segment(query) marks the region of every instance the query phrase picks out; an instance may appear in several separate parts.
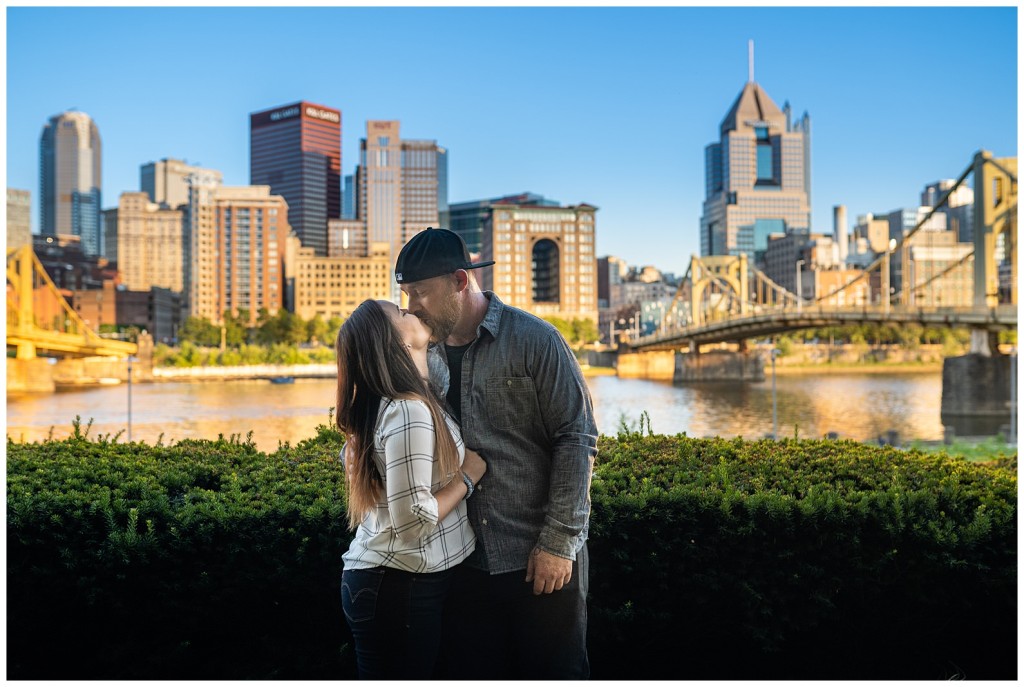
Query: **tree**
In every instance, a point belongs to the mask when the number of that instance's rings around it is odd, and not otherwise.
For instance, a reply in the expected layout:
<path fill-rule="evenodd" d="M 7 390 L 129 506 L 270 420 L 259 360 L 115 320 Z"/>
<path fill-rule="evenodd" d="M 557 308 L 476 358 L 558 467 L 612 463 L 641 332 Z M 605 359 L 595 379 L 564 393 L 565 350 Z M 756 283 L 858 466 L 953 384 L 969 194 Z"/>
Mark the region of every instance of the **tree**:
<path fill-rule="evenodd" d="M 223 319 L 225 331 L 225 342 L 227 346 L 237 347 L 247 342 L 249 330 L 250 311 L 246 309 L 239 309 L 236 316 L 230 311 L 225 311 L 223 315 Z"/>
<path fill-rule="evenodd" d="M 588 318 L 586 319 L 574 318 L 572 321 L 572 327 L 573 339 L 580 348 L 589 344 L 596 342 L 600 339 L 600 333 L 598 328 L 594 321 Z"/>
<path fill-rule="evenodd" d="M 307 340 L 313 344 L 322 344 L 330 341 L 331 331 L 328 322 L 324 321 L 318 312 L 314 317 L 306 322 L 306 328 Z"/>
<path fill-rule="evenodd" d="M 574 335 L 571 323 L 562 318 L 552 316 L 544 317 L 544 320 L 553 325 L 566 340 L 566 341 L 571 343 L 574 339 Z"/>
<path fill-rule="evenodd" d="M 197 317 L 193 316 L 186 319 L 178 331 L 178 338 L 181 343 L 188 342 L 200 346 L 219 346 L 220 342 L 220 328 L 214 325 L 206 318 Z"/>

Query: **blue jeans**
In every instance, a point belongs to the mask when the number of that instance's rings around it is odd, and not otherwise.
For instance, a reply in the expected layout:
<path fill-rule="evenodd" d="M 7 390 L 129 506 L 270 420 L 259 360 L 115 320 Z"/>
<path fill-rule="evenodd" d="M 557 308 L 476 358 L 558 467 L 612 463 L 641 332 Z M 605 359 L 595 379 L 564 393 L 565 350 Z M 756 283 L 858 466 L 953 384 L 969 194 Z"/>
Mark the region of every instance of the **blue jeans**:
<path fill-rule="evenodd" d="M 344 570 L 341 585 L 342 607 L 354 639 L 359 679 L 429 679 L 433 673 L 441 641 L 442 609 L 455 569 L 434 573 L 413 573 L 385 567 Z M 450 642 L 454 638 L 446 632 Z"/>
<path fill-rule="evenodd" d="M 587 626 L 587 597 L 589 586 L 589 550 L 585 545 L 577 554 L 570 582 L 561 589 L 550 594 L 533 595 L 533 582 L 525 582 L 525 570 L 495 575 L 462 564 L 457 568 L 450 598 L 446 606 L 444 632 L 447 637 L 458 637 L 458 642 L 447 642 L 443 647 L 438 676 L 446 679 L 529 680 L 569 679 L 582 680 L 589 678 L 590 670 L 586 644 Z"/>

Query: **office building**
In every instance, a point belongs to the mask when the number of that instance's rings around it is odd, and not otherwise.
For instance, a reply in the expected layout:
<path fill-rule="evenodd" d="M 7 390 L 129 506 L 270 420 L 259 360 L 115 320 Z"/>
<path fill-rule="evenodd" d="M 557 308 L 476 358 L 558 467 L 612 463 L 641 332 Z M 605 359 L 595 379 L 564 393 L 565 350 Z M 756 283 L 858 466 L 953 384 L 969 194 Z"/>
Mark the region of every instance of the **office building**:
<path fill-rule="evenodd" d="M 332 218 L 340 218 L 342 209 L 341 184 L 341 111 L 301 100 L 295 103 L 250 114 L 250 183 L 255 186 L 266 185 L 272 194 L 283 197 L 288 206 L 288 222 L 303 245 L 313 248 L 317 255 L 327 255 L 327 221 Z"/>
<path fill-rule="evenodd" d="M 103 282 L 100 288 L 80 289 L 72 290 L 66 299 L 83 321 L 92 331 L 99 332 L 103 326 L 111 328 L 118 324 L 117 313 L 117 289 L 113 281 L 108 280 Z"/>
<path fill-rule="evenodd" d="M 189 198 L 190 178 L 196 174 L 211 176 L 218 183 L 222 183 L 222 172 L 191 165 L 184 161 L 171 158 L 165 158 L 159 161 L 146 163 L 140 167 L 140 188 L 148 197 L 151 202 L 173 209 L 188 205 Z"/>
<path fill-rule="evenodd" d="M 595 252 L 595 215 L 598 208 L 585 203 L 575 206 L 559 207 L 501 202 L 492 204 L 484 223 L 480 259 L 497 261 L 494 266 L 480 269 L 477 276 L 482 288 L 492 290 L 507 304 L 521 308 L 541 317 L 578 318 L 598 322 L 597 263 Z"/>
<path fill-rule="evenodd" d="M 286 238 L 289 234 L 288 205 L 282 196 L 272 195 L 268 186 L 225 187 L 208 180 L 193 180 L 188 215 L 190 254 L 187 262 L 190 266 L 187 286 L 190 315 L 206 318 L 215 323 L 222 322 L 223 313 L 247 311 L 250 325 L 255 325 L 260 310 L 265 308 L 272 316 L 285 305 L 283 262 Z"/>
<path fill-rule="evenodd" d="M 352 220 L 338 219 L 328 221 L 328 257 L 364 257 L 370 254 L 366 224 L 359 220 Z"/>
<path fill-rule="evenodd" d="M 342 213 L 340 218 L 352 220 L 356 218 L 357 211 L 356 206 L 356 194 L 355 175 L 344 175 Z"/>
<path fill-rule="evenodd" d="M 887 216 L 889 227 L 889 239 L 899 240 L 915 228 L 928 214 L 933 208 L 922 205 L 921 207 L 901 208 L 890 212 Z M 936 212 L 921 226 L 920 232 L 938 232 L 947 230 L 947 218 L 945 214 Z"/>
<path fill-rule="evenodd" d="M 948 229 L 956 233 L 958 242 L 964 242 L 969 243 L 973 241 L 973 226 L 974 190 L 963 182 L 956 190 L 952 190 L 956 181 L 952 179 L 945 179 L 926 185 L 921 195 L 921 206 L 937 207 L 940 200 L 948 193 L 948 197 L 942 207 L 937 210 L 947 217 L 946 225 Z"/>
<path fill-rule="evenodd" d="M 807 263 L 806 251 L 815 239 L 824 236 L 819 234 L 814 235 L 806 231 L 795 231 L 787 233 L 781 232 L 769 235 L 766 249 L 762 259 L 763 271 L 768 278 L 791 293 L 798 294 L 798 279 L 802 280 L 804 272 L 811 268 Z M 802 259 L 804 264 L 798 264 Z"/>
<path fill-rule="evenodd" d="M 31 191 L 7 188 L 6 242 L 8 250 L 19 248 L 32 242 L 30 214 L 31 214 Z"/>
<path fill-rule="evenodd" d="M 507 204 L 547 207 L 561 207 L 558 201 L 547 199 L 542 195 L 530 192 L 525 192 L 486 200 L 463 202 L 450 205 L 441 219 L 441 226 L 449 229 L 461 236 L 471 254 L 479 255 L 482 249 L 484 228 L 490 217 L 492 205 Z"/>
<path fill-rule="evenodd" d="M 176 337 L 183 320 L 184 302 L 180 293 L 166 289 L 155 287 L 147 291 L 117 290 L 116 295 L 116 319 L 119 327 L 133 327 L 149 333 L 155 342 L 169 344 L 176 343 Z"/>
<path fill-rule="evenodd" d="M 82 250 L 91 255 L 102 255 L 101 216 L 101 141 L 97 126 L 87 114 L 75 110 L 52 116 L 43 129 L 40 144 L 40 233 L 47 236 L 72 235 L 82 237 Z"/>
<path fill-rule="evenodd" d="M 447 206 L 447 151 L 432 140 L 402 140 L 399 120 L 370 120 L 360 146 L 360 161 L 355 174 L 356 218 L 366 224 L 369 243 L 388 243 L 393 260 L 408 240 L 417 233 L 440 224 L 439 208 Z M 392 296 L 398 298 L 396 285 Z"/>
<path fill-rule="evenodd" d="M 150 197 L 145 192 L 127 192 L 120 195 L 118 208 L 104 212 L 105 236 L 105 257 L 117 264 L 123 285 L 130 290 L 147 291 L 156 286 L 181 293 L 184 289 L 184 210 L 172 209 L 150 201 Z"/>
<path fill-rule="evenodd" d="M 700 227 L 702 255 L 738 255 L 745 252 L 755 263 L 761 263 L 770 234 L 809 231 L 811 225 L 810 188 L 810 116 L 806 113 L 794 123 L 788 102 L 781 110 L 754 79 L 752 66 L 750 78 L 720 124 L 719 140 L 705 148 L 706 193 Z"/>
<path fill-rule="evenodd" d="M 69 235 L 46 236 L 34 235 L 32 239 L 33 250 L 44 270 L 58 289 L 70 291 L 103 288 L 104 282 L 111 281 L 116 285 L 120 284 L 120 276 L 115 266 L 102 256 L 90 255 L 83 251 L 80 237 Z"/>
<path fill-rule="evenodd" d="M 285 260 L 288 292 L 292 311 L 301 318 L 308 320 L 318 316 L 325 320 L 335 317 L 345 319 L 366 299 L 390 299 L 393 269 L 390 258 L 390 246 L 384 242 L 366 243 L 365 238 L 353 242 L 365 246 L 361 255 L 353 248 L 340 255 L 327 257 L 316 256 L 310 248 L 301 246 L 295 236 L 288 238 Z"/>
<path fill-rule="evenodd" d="M 612 256 L 605 256 L 597 260 L 598 280 L 598 304 L 601 309 L 616 307 L 621 300 L 621 286 L 626 279 L 629 272 L 628 266 L 625 260 Z"/>
<path fill-rule="evenodd" d="M 889 239 L 889 218 L 885 215 L 876 215 L 871 212 L 858 216 L 854 231 L 855 242 L 861 240 L 866 242 L 868 250 L 873 253 L 880 253 L 886 250 Z M 865 251 L 861 247 L 853 253 L 864 255 Z"/>
<path fill-rule="evenodd" d="M 974 283 L 974 257 L 969 255 L 975 250 L 972 243 L 958 242 L 955 232 L 943 231 L 915 235 L 906 251 L 906 257 L 900 260 L 903 249 L 894 256 L 892 268 L 894 285 L 898 294 L 906 291 L 905 301 L 913 307 L 969 307 L 973 305 Z M 908 279 L 902 278 L 905 272 Z"/>

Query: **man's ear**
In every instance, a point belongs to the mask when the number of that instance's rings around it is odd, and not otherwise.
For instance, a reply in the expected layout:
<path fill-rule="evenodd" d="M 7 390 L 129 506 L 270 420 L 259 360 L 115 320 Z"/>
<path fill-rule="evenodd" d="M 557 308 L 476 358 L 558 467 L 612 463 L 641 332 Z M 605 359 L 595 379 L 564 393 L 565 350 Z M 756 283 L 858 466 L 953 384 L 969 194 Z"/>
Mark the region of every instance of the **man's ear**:
<path fill-rule="evenodd" d="M 469 281 L 469 273 L 465 270 L 459 269 L 454 272 L 454 275 L 456 283 L 456 292 L 462 292 L 468 287 Z"/>

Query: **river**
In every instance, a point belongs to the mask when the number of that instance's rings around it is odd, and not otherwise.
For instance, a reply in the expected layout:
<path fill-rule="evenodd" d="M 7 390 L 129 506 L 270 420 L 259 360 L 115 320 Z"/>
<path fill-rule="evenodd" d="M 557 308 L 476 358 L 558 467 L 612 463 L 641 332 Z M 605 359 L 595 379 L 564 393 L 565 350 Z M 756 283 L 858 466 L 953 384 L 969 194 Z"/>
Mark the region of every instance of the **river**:
<path fill-rule="evenodd" d="M 253 440 L 262 451 L 274 451 L 280 442 L 295 443 L 314 435 L 316 426 L 328 422 L 328 410 L 334 406 L 334 381 L 329 379 L 298 379 L 292 384 L 275 384 L 265 381 L 135 383 L 132 387 L 132 440 L 156 443 L 162 434 L 164 443 L 185 438 L 208 438 L 253 432 Z M 842 373 L 781 375 L 776 378 L 779 436 L 820 438 L 830 431 L 842 437 L 869 442 L 894 429 L 902 440 L 941 441 L 944 431 L 940 420 L 941 372 L 908 372 L 878 373 Z M 641 414 L 646 411 L 655 434 L 684 433 L 697 438 L 710 436 L 760 438 L 773 431 L 771 377 L 760 383 L 726 383 L 680 386 L 665 382 L 598 376 L 588 378 L 600 433 L 615 434 L 622 425 L 637 429 Z M 76 415 L 85 424 L 92 420 L 90 436 L 122 432 L 121 441 L 127 438 L 127 385 L 110 386 L 7 399 L 7 435 L 16 441 L 32 441 L 69 436 Z"/>

